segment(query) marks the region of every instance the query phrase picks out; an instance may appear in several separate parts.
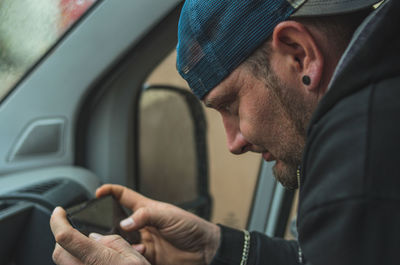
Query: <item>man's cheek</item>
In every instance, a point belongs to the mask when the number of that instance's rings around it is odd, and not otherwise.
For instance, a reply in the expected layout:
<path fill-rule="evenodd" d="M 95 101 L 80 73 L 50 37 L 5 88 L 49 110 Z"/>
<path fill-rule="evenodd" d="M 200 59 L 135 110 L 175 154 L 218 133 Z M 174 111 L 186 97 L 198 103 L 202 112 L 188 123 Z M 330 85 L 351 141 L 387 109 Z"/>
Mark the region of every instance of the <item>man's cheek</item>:
<path fill-rule="evenodd" d="M 250 143 L 254 145 L 261 146 L 263 143 L 263 137 L 262 133 L 259 132 L 259 128 L 258 128 L 252 124 L 248 123 L 243 123 L 245 124 L 241 125 L 241 132 L 244 138 Z"/>

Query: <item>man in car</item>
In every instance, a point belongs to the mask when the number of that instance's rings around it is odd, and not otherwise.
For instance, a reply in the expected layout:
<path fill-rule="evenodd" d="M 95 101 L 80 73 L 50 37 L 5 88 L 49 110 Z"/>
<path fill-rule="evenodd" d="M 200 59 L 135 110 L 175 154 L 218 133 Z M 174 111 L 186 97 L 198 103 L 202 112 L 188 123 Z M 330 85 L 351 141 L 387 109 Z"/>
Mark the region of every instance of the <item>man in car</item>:
<path fill-rule="evenodd" d="M 53 212 L 51 227 L 57 242 L 53 257 L 57 264 L 180 264 L 210 264 L 215 265 L 252 264 L 398 264 L 400 209 L 400 176 L 396 166 L 400 164 L 399 145 L 400 127 L 397 122 L 400 111 L 399 97 L 400 41 L 400 2 L 395 0 L 388 0 L 372 12 L 372 5 L 378 1 L 358 0 L 281 0 L 213 1 L 187 0 L 183 9 L 180 22 L 177 67 L 194 92 L 206 105 L 219 111 L 223 118 L 230 151 L 235 154 L 251 151 L 261 153 L 266 161 L 275 161 L 274 172 L 277 179 L 288 188 L 301 188 L 298 218 L 299 243 L 272 238 L 254 232 L 240 231 L 213 224 L 171 205 L 154 201 L 121 186 L 105 185 L 97 190 L 96 197 L 114 194 L 123 205 L 134 210 L 134 215 L 120 223 L 125 230 L 142 229 L 142 243 L 133 247 L 117 236 L 105 236 L 94 234 L 87 238 L 72 228 L 65 218 L 65 211 L 59 207 Z"/>

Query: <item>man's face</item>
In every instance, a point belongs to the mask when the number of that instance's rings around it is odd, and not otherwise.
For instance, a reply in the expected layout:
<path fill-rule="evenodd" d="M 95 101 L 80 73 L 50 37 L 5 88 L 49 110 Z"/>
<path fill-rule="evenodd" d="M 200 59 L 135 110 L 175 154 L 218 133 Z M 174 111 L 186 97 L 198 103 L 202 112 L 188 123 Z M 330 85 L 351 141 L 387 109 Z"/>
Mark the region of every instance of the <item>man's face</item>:
<path fill-rule="evenodd" d="M 305 142 L 305 128 L 311 115 L 312 109 L 306 106 L 304 97 L 298 89 L 292 89 L 279 80 L 273 71 L 265 78 L 256 78 L 248 67 L 241 65 L 226 79 L 209 93 L 204 99 L 206 106 L 216 109 L 221 114 L 226 131 L 229 150 L 235 154 L 241 154 L 249 151 L 261 153 L 265 161 L 276 161 L 274 168 L 274 175 L 286 188 L 293 189 L 298 186 L 296 171 L 301 162 L 302 153 Z"/>

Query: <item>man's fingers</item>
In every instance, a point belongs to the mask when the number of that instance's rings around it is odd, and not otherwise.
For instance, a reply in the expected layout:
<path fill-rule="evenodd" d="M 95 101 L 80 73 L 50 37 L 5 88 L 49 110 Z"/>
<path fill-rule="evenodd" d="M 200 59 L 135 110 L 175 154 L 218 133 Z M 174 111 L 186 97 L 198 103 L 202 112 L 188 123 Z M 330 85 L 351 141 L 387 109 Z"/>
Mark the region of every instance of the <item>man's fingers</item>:
<path fill-rule="evenodd" d="M 107 247 L 113 250 L 122 256 L 127 260 L 128 259 L 133 262 L 129 264 L 149 264 L 143 256 L 146 249 L 144 245 L 142 244 L 135 245 L 131 245 L 120 236 L 118 235 L 102 236 L 98 234 L 90 234 L 89 238 L 90 237 Z"/>
<path fill-rule="evenodd" d="M 61 247 L 79 260 L 86 264 L 86 263 L 93 264 L 97 264 L 95 261 L 100 259 L 105 260 L 109 259 L 111 255 L 108 250 L 101 245 L 97 244 L 94 240 L 89 239 L 71 226 L 66 218 L 66 213 L 61 207 L 57 207 L 54 211 L 51 217 L 50 223 L 51 229 L 54 235 L 56 241 Z"/>
<path fill-rule="evenodd" d="M 97 189 L 96 192 L 96 196 L 97 198 L 102 197 L 109 194 L 113 194 L 118 201 L 123 205 L 128 208 L 135 210 L 145 205 L 149 202 L 151 201 L 151 200 L 147 198 L 132 190 L 120 185 L 106 184 Z"/>
<path fill-rule="evenodd" d="M 136 256 L 140 254 L 135 251 L 135 249 L 137 249 L 132 246 L 120 236 L 118 235 L 114 235 L 104 236 L 97 234 L 93 233 L 89 235 L 89 237 L 104 245 L 105 246 L 110 248 L 123 255 L 130 254 L 136 255 Z"/>
<path fill-rule="evenodd" d="M 146 250 L 146 246 L 143 244 L 136 244 L 131 246 L 133 247 L 133 248 L 142 255 L 144 255 Z"/>
<path fill-rule="evenodd" d="M 89 237 L 106 246 L 118 252 L 119 253 L 134 253 L 134 250 L 131 245 L 120 236 L 118 235 L 114 235 L 104 236 L 97 234 L 93 233 L 89 235 Z"/>
<path fill-rule="evenodd" d="M 63 249 L 59 244 L 56 244 L 56 246 L 53 252 L 53 256 L 52 257 L 54 262 L 58 265 L 84 265 L 83 263 Z"/>
<path fill-rule="evenodd" d="M 121 204 L 133 210 L 134 214 L 130 217 L 124 220 L 122 220 L 120 224 L 123 229 L 129 231 L 142 229 L 147 226 L 162 227 L 167 225 L 173 210 L 170 205 L 149 199 L 134 191 L 125 187 L 119 185 L 107 184 L 97 189 L 96 193 L 96 197 L 101 197 L 112 193 Z"/>
<path fill-rule="evenodd" d="M 152 226 L 154 227 L 161 228 L 165 226 L 168 226 L 169 216 L 165 214 L 163 207 L 156 207 L 155 205 L 152 207 L 144 207 L 139 209 L 133 213 L 133 215 L 122 221 L 120 224 L 123 229 L 129 231 L 135 230 L 139 230 L 148 226 Z M 169 207 L 166 204 L 165 207 Z"/>
<path fill-rule="evenodd" d="M 90 264 L 94 265 L 125 264 L 149 264 L 132 246 L 119 236 L 115 235 L 109 236 L 104 236 L 97 234 L 92 234 L 89 239 L 71 226 L 66 218 L 66 213 L 61 207 L 57 207 L 52 214 L 50 222 L 51 229 L 58 244 L 54 252 L 53 257 L 57 264 L 62 265 L 73 265 Z"/>

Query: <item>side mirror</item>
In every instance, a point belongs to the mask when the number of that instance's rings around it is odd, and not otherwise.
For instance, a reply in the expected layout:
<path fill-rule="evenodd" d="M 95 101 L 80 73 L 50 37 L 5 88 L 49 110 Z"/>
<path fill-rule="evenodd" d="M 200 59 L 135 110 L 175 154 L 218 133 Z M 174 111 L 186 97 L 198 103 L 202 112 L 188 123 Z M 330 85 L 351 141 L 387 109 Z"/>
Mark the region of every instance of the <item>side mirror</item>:
<path fill-rule="evenodd" d="M 137 189 L 143 194 L 152 198 L 174 204 L 192 212 L 206 219 L 210 219 L 211 207 L 211 198 L 209 193 L 208 158 L 207 154 L 206 125 L 205 116 L 201 104 L 195 96 L 185 89 L 168 86 L 153 86 L 145 88 L 142 93 L 139 106 L 138 143 L 139 175 L 137 181 Z"/>

